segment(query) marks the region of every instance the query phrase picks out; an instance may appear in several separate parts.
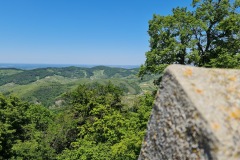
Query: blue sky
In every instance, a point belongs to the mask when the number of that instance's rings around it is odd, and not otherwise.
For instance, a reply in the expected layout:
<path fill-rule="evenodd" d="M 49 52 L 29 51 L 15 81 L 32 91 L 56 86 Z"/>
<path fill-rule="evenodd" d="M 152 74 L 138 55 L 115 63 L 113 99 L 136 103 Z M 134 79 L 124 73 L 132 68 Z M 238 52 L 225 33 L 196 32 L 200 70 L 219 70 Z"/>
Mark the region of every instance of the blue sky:
<path fill-rule="evenodd" d="M 145 59 L 145 52 L 149 50 L 149 37 L 147 33 L 148 27 L 148 22 L 154 14 L 166 15 L 171 13 L 172 8 L 179 6 L 189 6 L 192 0 L 186 0 L 182 1 L 178 0 L 165 1 L 161 0 L 0 0 L 0 63 L 30 63 L 49 64 L 91 64 L 114 65 L 139 65 L 144 63 Z"/>

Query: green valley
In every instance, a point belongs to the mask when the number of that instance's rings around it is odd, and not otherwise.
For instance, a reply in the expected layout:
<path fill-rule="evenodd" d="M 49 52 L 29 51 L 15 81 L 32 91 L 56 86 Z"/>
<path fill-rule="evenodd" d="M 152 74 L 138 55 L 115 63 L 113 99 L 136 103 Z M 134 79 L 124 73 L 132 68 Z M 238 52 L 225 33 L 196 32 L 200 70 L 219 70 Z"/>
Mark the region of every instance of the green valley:
<path fill-rule="evenodd" d="M 124 92 L 125 98 L 134 97 L 134 95 L 138 95 L 146 92 L 155 90 L 155 86 L 153 84 L 153 76 L 147 76 L 143 79 L 138 78 L 137 75 L 139 69 L 137 68 L 132 69 L 116 68 L 109 67 L 103 66 L 97 66 L 90 68 L 75 67 L 55 68 L 42 68 L 30 70 L 24 70 L 9 68 L 11 69 L 0 69 L 0 92 L 6 95 L 16 95 L 20 98 L 27 101 L 43 105 L 49 107 L 55 107 L 61 105 L 61 98 L 62 94 L 75 88 L 81 84 L 92 84 L 97 83 L 102 84 L 106 84 L 110 81 L 115 85 L 121 88 Z"/>

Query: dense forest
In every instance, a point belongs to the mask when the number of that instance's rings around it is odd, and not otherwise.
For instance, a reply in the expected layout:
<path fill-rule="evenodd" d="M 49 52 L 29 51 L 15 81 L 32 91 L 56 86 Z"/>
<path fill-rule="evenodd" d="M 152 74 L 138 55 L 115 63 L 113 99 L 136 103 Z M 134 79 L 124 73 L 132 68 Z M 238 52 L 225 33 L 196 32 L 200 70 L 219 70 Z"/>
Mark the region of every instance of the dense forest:
<path fill-rule="evenodd" d="M 0 120 L 0 159 L 89 159 L 136 159 L 140 150 L 142 139 L 145 132 L 146 126 L 153 102 L 154 96 L 150 94 L 146 94 L 138 97 L 134 102 L 132 106 L 127 106 L 120 102 L 124 91 L 110 83 L 103 85 L 96 83 L 89 85 L 80 85 L 75 89 L 64 94 L 65 106 L 61 108 L 51 110 L 43 106 L 26 102 L 19 99 L 13 96 L 7 97 L 0 94 L 0 111 L 1 115 Z"/>
<path fill-rule="evenodd" d="M 114 68 L 101 66 L 90 68 L 73 67 L 57 68 L 42 68 L 29 70 L 25 70 L 10 68 L 0 69 L 0 90 L 2 93 L 0 96 L 0 159 L 136 159 L 140 150 L 142 140 L 146 129 L 146 125 L 151 109 L 154 97 L 152 93 L 155 89 L 152 83 L 153 76 L 148 76 L 142 80 L 137 77 L 138 68 L 132 69 Z"/>

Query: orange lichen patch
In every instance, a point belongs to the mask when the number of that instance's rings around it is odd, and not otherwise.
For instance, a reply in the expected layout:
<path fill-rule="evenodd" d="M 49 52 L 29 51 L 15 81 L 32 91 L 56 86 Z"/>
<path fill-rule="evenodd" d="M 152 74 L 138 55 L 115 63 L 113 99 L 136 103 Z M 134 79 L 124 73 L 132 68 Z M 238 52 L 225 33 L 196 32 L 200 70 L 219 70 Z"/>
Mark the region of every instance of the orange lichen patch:
<path fill-rule="evenodd" d="M 184 75 L 185 76 L 192 76 L 192 72 L 193 73 L 191 68 L 187 68 L 186 70 L 185 68 Z"/>
<path fill-rule="evenodd" d="M 231 97 L 228 95 L 225 96 L 226 100 L 228 100 L 229 101 Z"/>
<path fill-rule="evenodd" d="M 214 130 L 216 130 L 220 129 L 220 125 L 217 123 L 212 123 L 212 125 L 211 125 Z"/>
<path fill-rule="evenodd" d="M 237 79 L 237 77 L 235 76 L 232 76 L 228 77 L 228 80 L 232 81 L 236 81 Z"/>
<path fill-rule="evenodd" d="M 235 109 L 229 113 L 229 117 L 235 119 L 240 119 L 240 109 L 236 108 L 238 109 Z"/>
<path fill-rule="evenodd" d="M 229 92 L 232 93 L 236 91 L 236 88 L 234 87 L 230 87 L 226 89 L 229 94 Z"/>
<path fill-rule="evenodd" d="M 199 89 L 195 89 L 196 93 L 201 94 L 203 93 L 203 90 Z"/>

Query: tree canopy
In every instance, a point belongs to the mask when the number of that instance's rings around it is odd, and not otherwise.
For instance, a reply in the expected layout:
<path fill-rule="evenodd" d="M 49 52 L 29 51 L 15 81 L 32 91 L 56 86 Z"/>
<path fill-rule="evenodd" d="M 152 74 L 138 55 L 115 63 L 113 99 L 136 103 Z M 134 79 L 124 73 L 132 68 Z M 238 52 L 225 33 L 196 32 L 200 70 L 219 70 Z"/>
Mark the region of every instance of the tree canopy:
<path fill-rule="evenodd" d="M 75 89 L 66 93 L 63 98 L 65 102 L 64 107 L 58 109 L 52 110 L 42 106 L 25 102 L 13 96 L 7 97 L 0 94 L 0 159 L 47 159 L 51 160 L 62 159 L 100 159 L 136 159 L 140 151 L 142 141 L 146 130 L 146 126 L 152 106 L 154 97 L 150 94 L 146 94 L 133 99 L 134 103 L 130 106 L 124 106 L 121 100 L 123 92 L 121 88 L 114 86 L 110 81 L 107 85 L 102 85 L 97 83 L 89 85 L 80 85 Z"/>
<path fill-rule="evenodd" d="M 240 17 L 239 12 L 240 0 L 235 0 L 234 2 L 230 2 L 230 0 L 192 0 L 192 9 L 176 7 L 172 11 L 172 15 L 163 16 L 159 15 L 153 15 L 153 19 L 149 21 L 149 28 L 148 32 L 150 37 L 150 51 L 146 52 L 146 60 L 144 65 L 142 65 L 139 73 L 140 77 L 146 74 L 161 74 L 168 64 L 172 64 L 195 65 L 193 66 L 208 67 L 231 68 L 239 68 L 240 64 L 240 57 L 239 53 L 240 49 Z"/>
<path fill-rule="evenodd" d="M 153 96 L 147 94 L 136 101 L 135 105 L 126 110 L 121 102 L 121 97 L 122 93 L 121 89 L 110 83 L 106 85 L 101 85 L 97 83 L 91 86 L 87 85 L 81 85 L 73 91 L 66 94 L 67 103 L 70 105 L 70 113 L 73 113 L 74 120 L 77 122 L 76 139 L 56 158 L 61 159 L 97 159 L 101 160 L 114 159 L 136 159 L 139 153 L 143 137 L 145 133 L 146 126 L 152 106 L 153 100 Z"/>

